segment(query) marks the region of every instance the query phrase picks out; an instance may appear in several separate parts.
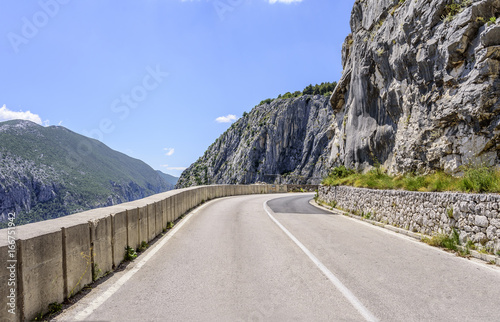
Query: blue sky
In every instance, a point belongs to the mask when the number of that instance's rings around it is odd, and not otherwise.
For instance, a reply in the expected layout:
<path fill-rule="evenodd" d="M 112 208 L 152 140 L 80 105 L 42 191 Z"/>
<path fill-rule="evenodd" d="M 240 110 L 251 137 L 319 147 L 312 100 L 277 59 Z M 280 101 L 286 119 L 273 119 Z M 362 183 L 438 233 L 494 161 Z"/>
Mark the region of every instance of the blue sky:
<path fill-rule="evenodd" d="M 13 118 L 26 118 L 45 125 L 61 125 L 71 130 L 100 140 L 112 148 L 144 161 L 154 168 L 176 176 L 203 154 L 207 147 L 229 127 L 230 123 L 264 99 L 299 90 L 310 84 L 337 81 L 341 75 L 341 44 L 350 31 L 349 18 L 354 1 L 310 0 L 107 0 L 42 0 L 38 1 L 1 1 L 0 7 L 0 68 L 0 121 Z"/>

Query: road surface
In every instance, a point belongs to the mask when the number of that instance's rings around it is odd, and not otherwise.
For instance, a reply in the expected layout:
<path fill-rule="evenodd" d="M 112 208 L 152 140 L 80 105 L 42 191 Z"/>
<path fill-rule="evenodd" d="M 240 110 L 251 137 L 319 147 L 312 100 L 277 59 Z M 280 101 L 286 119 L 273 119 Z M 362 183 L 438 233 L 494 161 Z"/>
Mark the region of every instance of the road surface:
<path fill-rule="evenodd" d="M 500 321 L 500 269 L 471 260 L 460 258 L 407 237 L 343 216 L 324 211 L 309 205 L 312 194 L 279 194 L 229 197 L 212 201 L 197 209 L 123 271 L 116 274 L 58 317 L 57 321 L 289 321 Z"/>

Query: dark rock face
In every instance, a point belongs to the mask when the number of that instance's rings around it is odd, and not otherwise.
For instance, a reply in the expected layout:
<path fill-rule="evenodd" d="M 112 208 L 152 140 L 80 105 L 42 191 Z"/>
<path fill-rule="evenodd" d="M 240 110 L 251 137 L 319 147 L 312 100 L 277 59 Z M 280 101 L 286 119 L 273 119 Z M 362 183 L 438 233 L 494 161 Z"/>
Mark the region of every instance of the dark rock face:
<path fill-rule="evenodd" d="M 228 184 L 261 182 L 278 183 L 318 183 L 328 170 L 327 163 L 329 153 L 328 142 L 331 137 L 331 133 L 328 129 L 331 125 L 333 112 L 326 97 L 319 95 L 314 96 L 306 95 L 298 98 L 284 99 L 277 99 L 268 104 L 258 106 L 231 126 L 226 132 L 213 143 L 201 158 L 183 172 L 178 182 L 177 187 L 206 184 Z"/>
<path fill-rule="evenodd" d="M 352 33 L 346 38 L 342 52 L 343 75 L 330 100 L 335 114 L 333 123 L 330 160 L 331 164 L 361 169 L 380 163 L 392 173 L 419 172 L 441 169 L 451 173 L 459 172 L 461 165 L 476 164 L 499 165 L 500 115 L 500 24 L 488 23 L 491 17 L 500 17 L 500 0 L 460 1 L 460 10 L 450 12 L 450 1 L 436 0 L 408 0 L 401 3 L 397 0 L 377 0 L 367 1 L 357 0 L 354 5 L 350 22 Z"/>

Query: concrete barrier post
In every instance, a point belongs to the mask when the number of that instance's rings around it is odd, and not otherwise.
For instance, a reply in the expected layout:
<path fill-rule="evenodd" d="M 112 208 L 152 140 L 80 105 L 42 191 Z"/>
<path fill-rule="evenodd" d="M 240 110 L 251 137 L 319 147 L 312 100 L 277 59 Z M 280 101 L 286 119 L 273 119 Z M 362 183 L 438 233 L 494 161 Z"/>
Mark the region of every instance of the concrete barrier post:
<path fill-rule="evenodd" d="M 194 191 L 194 200 L 195 206 L 197 206 L 201 204 L 201 199 L 200 188 L 196 188 Z"/>
<path fill-rule="evenodd" d="M 155 237 L 160 235 L 162 232 L 164 227 L 163 224 L 163 214 L 162 201 L 158 201 L 154 203 L 153 206 L 155 213 L 156 222 L 155 223 L 155 229 L 154 234 L 155 232 Z"/>
<path fill-rule="evenodd" d="M 168 198 L 166 198 L 161 201 L 162 205 L 161 207 L 162 211 L 162 232 L 164 228 L 165 229 L 169 220 L 168 219 L 168 213 L 167 202 Z"/>
<path fill-rule="evenodd" d="M 146 243 L 154 239 L 156 235 L 156 217 L 155 204 L 153 203 L 147 205 L 147 210 L 148 234 L 146 239 Z"/>
<path fill-rule="evenodd" d="M 115 268 L 124 260 L 125 250 L 128 245 L 128 234 L 126 210 L 118 213 L 111 215 L 112 219 L 112 230 L 113 252 L 113 264 Z"/>
<path fill-rule="evenodd" d="M 139 244 L 141 244 L 143 240 L 144 241 L 148 242 L 148 235 L 149 237 L 148 230 L 148 209 L 147 205 L 138 208 L 139 214 L 139 219 L 138 223 L 139 227 Z"/>
<path fill-rule="evenodd" d="M 32 320 L 40 313 L 47 313 L 49 304 L 55 302 L 60 303 L 64 301 L 64 293 L 65 287 L 64 283 L 63 256 L 62 247 L 63 241 L 61 228 L 57 228 L 52 231 L 46 231 L 42 232 L 38 231 L 28 232 L 24 231 L 17 236 L 20 238 L 19 245 L 19 262 L 18 281 L 21 287 L 18 297 L 21 311 L 20 320 Z M 18 232 L 29 229 L 30 225 L 18 228 Z"/>
<path fill-rule="evenodd" d="M 90 238 L 90 228 L 88 223 L 82 223 L 84 224 L 70 225 L 62 228 L 63 246 L 63 257 L 65 261 L 64 265 L 65 287 L 65 298 L 71 297 L 77 293 L 86 285 L 92 282 L 92 252 Z"/>
<path fill-rule="evenodd" d="M 178 194 L 176 194 L 172 196 L 172 200 L 173 216 L 173 220 L 176 221 L 179 217 L 179 210 L 180 208 L 178 204 Z"/>
<path fill-rule="evenodd" d="M 141 242 L 140 236 L 139 219 L 139 209 L 137 208 L 132 208 L 134 209 L 127 210 L 127 219 L 128 227 L 127 232 L 128 236 L 127 238 L 128 242 L 128 246 L 129 246 L 134 249 L 138 248 Z"/>
<path fill-rule="evenodd" d="M 201 188 L 204 190 L 202 190 L 203 192 L 203 199 L 205 202 L 209 200 L 208 193 L 209 188 L 205 186 Z"/>
<path fill-rule="evenodd" d="M 181 213 L 181 215 L 184 215 L 187 211 L 188 210 L 187 203 L 188 205 L 187 191 L 183 191 L 180 195 Z"/>
<path fill-rule="evenodd" d="M 112 231 L 111 216 L 100 218 L 89 222 L 93 255 L 93 259 L 94 265 L 93 270 L 93 277 L 99 278 L 101 276 L 105 273 L 111 271 L 113 267 L 112 244 Z"/>
<path fill-rule="evenodd" d="M 195 207 L 194 203 L 194 199 L 193 190 L 190 190 L 186 192 L 187 206 L 187 211 L 188 211 Z"/>
<path fill-rule="evenodd" d="M 174 221 L 173 216 L 173 210 L 172 201 L 173 197 L 171 196 L 170 196 L 164 201 L 166 201 L 167 213 L 167 224 L 168 222 L 172 222 Z"/>

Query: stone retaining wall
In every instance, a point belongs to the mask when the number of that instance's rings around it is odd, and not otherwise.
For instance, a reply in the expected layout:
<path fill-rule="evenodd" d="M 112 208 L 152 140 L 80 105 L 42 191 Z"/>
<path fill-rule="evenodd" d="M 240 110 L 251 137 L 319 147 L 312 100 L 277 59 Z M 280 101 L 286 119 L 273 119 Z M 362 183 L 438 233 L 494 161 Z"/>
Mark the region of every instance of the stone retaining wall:
<path fill-rule="evenodd" d="M 460 235 L 460 240 L 463 244 L 469 240 L 479 246 L 483 246 L 488 250 L 496 252 L 500 250 L 500 194 L 475 194 L 440 192 L 418 192 L 387 190 L 378 190 L 340 186 L 335 187 L 325 186 L 320 186 L 318 193 L 321 201 L 335 204 L 337 208 L 352 212 L 371 219 L 415 232 L 430 235 L 441 233 L 450 234 L 454 228 Z"/>

